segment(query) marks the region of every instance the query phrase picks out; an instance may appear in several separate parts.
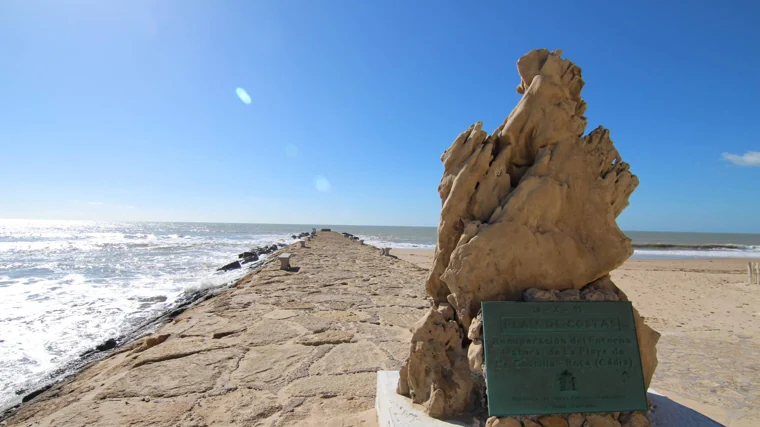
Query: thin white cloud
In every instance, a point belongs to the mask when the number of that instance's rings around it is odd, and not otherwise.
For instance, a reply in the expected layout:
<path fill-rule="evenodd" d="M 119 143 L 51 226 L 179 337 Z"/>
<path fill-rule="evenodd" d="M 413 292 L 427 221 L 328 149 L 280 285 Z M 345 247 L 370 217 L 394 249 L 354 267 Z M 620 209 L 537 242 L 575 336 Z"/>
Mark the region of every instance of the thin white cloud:
<path fill-rule="evenodd" d="M 96 201 L 88 201 L 87 203 L 90 205 L 105 205 L 105 203 Z"/>
<path fill-rule="evenodd" d="M 742 166 L 755 167 L 760 167 L 760 151 L 748 151 L 743 155 L 739 155 L 728 153 L 722 153 L 722 159 L 728 161 L 736 165 Z"/>

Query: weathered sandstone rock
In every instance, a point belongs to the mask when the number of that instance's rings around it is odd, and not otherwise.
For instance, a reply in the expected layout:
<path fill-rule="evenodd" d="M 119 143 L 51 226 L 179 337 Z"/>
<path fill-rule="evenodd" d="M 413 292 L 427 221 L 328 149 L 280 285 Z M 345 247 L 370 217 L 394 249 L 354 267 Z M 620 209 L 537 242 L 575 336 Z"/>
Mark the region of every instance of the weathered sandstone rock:
<path fill-rule="evenodd" d="M 651 423 L 646 416 L 646 415 L 640 412 L 634 412 L 622 414 L 618 412 L 606 414 L 592 413 L 581 414 L 577 413 L 573 414 L 558 414 L 538 416 L 492 417 L 488 418 L 485 425 L 487 427 L 650 427 Z"/>
<path fill-rule="evenodd" d="M 587 414 L 586 417 L 586 421 L 584 425 L 586 425 L 589 427 L 621 427 L 620 423 L 616 420 L 610 415 L 594 414 Z"/>
<path fill-rule="evenodd" d="M 486 427 L 522 427 L 522 423 L 514 418 L 510 417 L 505 418 L 493 417 L 489 417 L 486 423 Z"/>
<path fill-rule="evenodd" d="M 402 378 L 408 378 L 408 382 L 401 380 L 398 390 L 401 394 L 409 394 L 413 401 L 424 405 L 431 416 L 438 417 L 452 416 L 466 411 L 470 404 L 473 386 L 467 356 L 462 350 L 462 330 L 456 321 L 437 310 L 431 308 L 416 325 L 409 358 L 401 370 Z"/>
<path fill-rule="evenodd" d="M 623 427 L 648 427 L 652 425 L 646 416 L 638 412 L 634 412 L 620 418 L 620 423 L 621 421 Z"/>
<path fill-rule="evenodd" d="M 568 427 L 568 422 L 562 417 L 558 415 L 549 415 L 547 416 L 543 416 L 538 419 L 539 423 L 543 427 Z"/>
<path fill-rule="evenodd" d="M 584 416 L 580 414 L 570 414 L 568 417 L 568 423 L 569 427 L 582 427 L 585 420 Z"/>
<path fill-rule="evenodd" d="M 542 49 L 529 52 L 518 61 L 517 66 L 521 81 L 516 90 L 524 96 L 507 119 L 489 136 L 482 128 L 482 123 L 476 123 L 463 132 L 443 154 L 444 173 L 438 189 L 442 204 L 435 258 L 425 287 L 437 306 L 450 305 L 456 313 L 451 319 L 433 308 L 418 324 L 398 389 L 426 407 L 432 416 L 460 414 L 475 403 L 479 391 L 467 388 L 476 386 L 481 366 L 479 326 L 470 328 L 483 300 L 520 300 L 527 289 L 535 288 L 534 293 L 525 295 L 527 300 L 628 300 L 607 275 L 633 254 L 631 242 L 617 226 L 616 218 L 628 204 L 628 198 L 639 183 L 613 145 L 609 131 L 600 126 L 584 137 L 586 104 L 581 97 L 582 81 L 580 68 L 560 56 L 561 52 Z M 634 313 L 640 345 L 645 379 L 648 386 L 657 363 L 655 345 L 660 335 L 644 324 L 638 313 Z"/>

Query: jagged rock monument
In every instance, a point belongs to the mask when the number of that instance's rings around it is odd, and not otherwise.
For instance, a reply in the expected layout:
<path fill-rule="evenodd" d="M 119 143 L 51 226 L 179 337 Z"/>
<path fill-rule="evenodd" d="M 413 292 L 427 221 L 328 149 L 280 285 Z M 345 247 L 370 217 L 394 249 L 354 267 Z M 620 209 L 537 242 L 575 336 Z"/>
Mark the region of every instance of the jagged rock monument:
<path fill-rule="evenodd" d="M 444 418 L 483 411 L 483 349 L 478 315 L 481 301 L 560 300 L 627 300 L 608 275 L 633 254 L 631 242 L 615 222 L 639 182 L 615 149 L 608 130 L 599 126 L 584 137 L 586 103 L 581 97 L 582 81 L 580 68 L 556 52 L 541 49 L 530 52 L 518 60 L 517 67 L 521 80 L 516 91 L 524 96 L 513 111 L 490 136 L 478 122 L 459 135 L 442 157 L 445 170 L 438 189 L 442 204 L 435 258 L 425 288 L 436 305 L 415 325 L 410 354 L 401 371 L 398 392 L 423 405 L 430 416 Z M 637 311 L 633 310 L 645 382 L 648 387 L 657 364 L 655 347 L 660 335 L 643 322 Z"/>

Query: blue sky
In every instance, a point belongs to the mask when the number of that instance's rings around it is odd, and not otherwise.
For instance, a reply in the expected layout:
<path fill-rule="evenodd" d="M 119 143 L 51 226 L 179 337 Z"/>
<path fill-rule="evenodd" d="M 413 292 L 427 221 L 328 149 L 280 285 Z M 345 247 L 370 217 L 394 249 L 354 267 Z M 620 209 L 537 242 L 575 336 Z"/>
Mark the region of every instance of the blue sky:
<path fill-rule="evenodd" d="M 642 181 L 618 223 L 627 230 L 760 232 L 760 153 L 758 109 L 760 56 L 757 52 L 759 8 L 755 2 L 672 2 L 652 1 L 630 2 L 586 1 L 572 2 L 350 1 L 200 1 L 45 1 L 7 0 L 0 2 L 0 182 L 0 218 L 27 218 L 415 225 L 436 225 L 441 205 L 436 189 L 442 172 L 440 156 L 458 134 L 480 119 L 490 133 L 518 102 L 515 61 L 534 47 L 560 48 L 583 69 L 590 131 L 599 124 L 609 128 L 619 151 Z M 237 94 L 243 88 L 251 102 Z"/>

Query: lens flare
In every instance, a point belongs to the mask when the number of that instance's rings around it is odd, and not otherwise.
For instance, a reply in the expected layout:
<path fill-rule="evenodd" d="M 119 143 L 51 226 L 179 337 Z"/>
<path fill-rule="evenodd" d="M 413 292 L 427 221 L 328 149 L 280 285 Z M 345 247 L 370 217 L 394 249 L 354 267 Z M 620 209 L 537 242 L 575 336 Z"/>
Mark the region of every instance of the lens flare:
<path fill-rule="evenodd" d="M 242 88 L 236 88 L 236 93 L 238 97 L 242 102 L 246 104 L 250 104 L 251 102 L 251 98 L 247 92 Z"/>
<path fill-rule="evenodd" d="M 314 179 L 314 184 L 316 189 L 321 192 L 326 192 L 330 190 L 331 186 L 329 182 L 325 177 L 320 175 L 321 176 L 316 176 Z"/>

